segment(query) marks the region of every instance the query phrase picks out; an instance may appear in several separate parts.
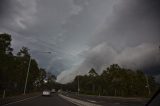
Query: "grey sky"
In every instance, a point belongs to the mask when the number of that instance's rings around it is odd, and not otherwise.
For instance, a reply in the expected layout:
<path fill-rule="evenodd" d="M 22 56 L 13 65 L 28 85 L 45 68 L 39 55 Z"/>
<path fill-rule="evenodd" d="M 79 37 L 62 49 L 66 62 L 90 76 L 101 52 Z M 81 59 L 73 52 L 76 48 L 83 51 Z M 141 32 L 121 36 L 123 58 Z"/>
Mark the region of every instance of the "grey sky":
<path fill-rule="evenodd" d="M 57 81 L 64 83 L 72 80 L 76 74 L 86 74 L 91 67 L 98 69 L 97 70 L 99 74 L 104 67 L 111 65 L 109 64 L 117 63 L 124 67 L 136 69 L 141 69 L 150 74 L 154 75 L 158 75 L 160 72 L 160 54 L 158 47 L 160 44 L 160 20 L 160 2 L 157 0 L 1 0 L 0 5 L 0 32 L 6 32 L 11 34 L 13 39 L 12 44 L 13 48 L 15 48 L 15 51 L 19 50 L 22 46 L 26 46 L 32 50 L 32 54 L 34 58 L 38 59 L 40 66 L 45 68 L 50 71 L 58 75 Z M 51 55 L 42 54 L 36 53 L 39 51 L 49 51 L 56 52 Z"/>

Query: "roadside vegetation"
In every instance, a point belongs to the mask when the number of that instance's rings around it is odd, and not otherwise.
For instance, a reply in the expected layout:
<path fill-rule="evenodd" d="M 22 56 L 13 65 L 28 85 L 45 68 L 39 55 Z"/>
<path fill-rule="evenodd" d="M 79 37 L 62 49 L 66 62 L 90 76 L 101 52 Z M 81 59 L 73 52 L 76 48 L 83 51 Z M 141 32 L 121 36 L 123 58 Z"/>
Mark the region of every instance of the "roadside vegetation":
<path fill-rule="evenodd" d="M 140 70 L 134 70 L 128 69 L 121 67 L 117 64 L 113 64 L 108 67 L 99 75 L 94 68 L 91 68 L 86 75 L 80 75 L 76 76 L 74 80 L 72 82 L 65 84 L 60 84 L 55 82 L 56 78 L 54 74 L 48 72 L 44 69 L 39 67 L 37 61 L 31 57 L 30 53 L 29 54 L 29 49 L 25 47 L 22 47 L 17 53 L 13 53 L 13 49 L 11 46 L 11 42 L 12 40 L 11 35 L 4 33 L 5 34 L 0 34 L 0 96 L 2 97 L 4 90 L 6 94 L 6 96 L 11 96 L 21 94 L 23 93 L 29 62 L 30 58 L 31 58 L 31 62 L 29 74 L 27 87 L 26 90 L 27 93 L 41 91 L 45 89 L 57 89 L 55 90 L 61 89 L 65 91 L 77 92 L 78 90 L 78 82 L 79 84 L 79 93 L 84 94 L 94 95 L 109 96 L 114 96 L 135 97 L 148 97 L 152 95 L 157 89 L 159 85 L 155 82 L 155 80 L 153 76 L 147 75 Z"/>
<path fill-rule="evenodd" d="M 29 63 L 30 56 L 31 58 L 31 61 L 29 73 L 27 86 L 26 91 L 26 93 L 38 91 L 42 90 L 46 88 L 52 88 L 55 84 L 55 77 L 52 73 L 46 72 L 46 70 L 42 68 L 39 67 L 37 61 L 31 57 L 30 53 L 29 54 L 29 49 L 25 47 L 22 47 L 17 53 L 13 53 L 13 49 L 11 46 L 11 42 L 12 40 L 11 35 L 4 33 L 5 34 L 0 34 L 0 96 L 2 97 L 4 90 L 6 94 L 6 96 L 11 96 L 21 94 L 23 93 L 26 77 Z M 43 81 L 46 80 L 46 83 Z"/>
<path fill-rule="evenodd" d="M 152 95 L 158 89 L 158 85 L 155 81 L 154 77 L 149 75 L 145 75 L 142 71 L 138 70 L 133 70 L 120 67 L 118 64 L 115 64 L 111 65 L 99 75 L 97 74 L 95 69 L 93 68 L 89 71 L 87 75 L 82 75 L 76 76 L 73 82 L 71 83 L 66 84 L 66 88 L 64 89 L 69 89 L 69 90 L 77 92 L 78 83 L 79 81 L 79 87 L 81 95 L 82 94 L 96 95 L 107 96 L 114 96 L 133 97 L 148 97 Z"/>

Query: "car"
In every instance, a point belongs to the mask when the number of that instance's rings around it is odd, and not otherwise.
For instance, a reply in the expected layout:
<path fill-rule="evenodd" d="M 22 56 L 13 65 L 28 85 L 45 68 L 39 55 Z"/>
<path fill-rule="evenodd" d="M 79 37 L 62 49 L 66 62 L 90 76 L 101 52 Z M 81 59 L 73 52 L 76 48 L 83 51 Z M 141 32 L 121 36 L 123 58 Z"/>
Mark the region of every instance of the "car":
<path fill-rule="evenodd" d="M 53 89 L 52 88 L 51 93 L 56 93 L 56 91 L 57 90 Z"/>
<path fill-rule="evenodd" d="M 42 92 L 42 96 L 51 96 L 51 92 L 49 90 L 45 90 Z"/>

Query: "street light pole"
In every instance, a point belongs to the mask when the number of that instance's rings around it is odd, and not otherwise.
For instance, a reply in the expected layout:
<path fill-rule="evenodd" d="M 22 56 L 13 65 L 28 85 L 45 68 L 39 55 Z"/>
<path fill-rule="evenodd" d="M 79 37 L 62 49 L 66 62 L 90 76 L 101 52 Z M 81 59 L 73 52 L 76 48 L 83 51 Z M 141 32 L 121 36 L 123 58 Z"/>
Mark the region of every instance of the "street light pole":
<path fill-rule="evenodd" d="M 80 89 L 79 86 L 79 75 L 78 77 L 78 96 L 79 94 Z"/>
<path fill-rule="evenodd" d="M 29 60 L 28 71 L 27 69 L 27 74 L 25 82 L 24 92 L 24 96 L 26 94 L 26 90 L 28 79 L 29 72 L 30 68 L 31 60 L 31 56 L 30 56 Z"/>
<path fill-rule="evenodd" d="M 150 92 L 150 87 L 148 79 L 148 77 L 149 76 L 145 75 L 146 79 L 146 82 L 147 86 L 146 86 L 148 89 L 148 95 L 149 97 L 151 90 Z"/>
<path fill-rule="evenodd" d="M 26 93 L 26 91 L 28 79 L 30 68 L 31 61 L 31 57 L 30 55 L 29 62 L 27 73 L 25 82 L 24 91 L 24 96 Z M 38 52 L 41 53 L 47 53 L 51 54 L 51 52 Z"/>

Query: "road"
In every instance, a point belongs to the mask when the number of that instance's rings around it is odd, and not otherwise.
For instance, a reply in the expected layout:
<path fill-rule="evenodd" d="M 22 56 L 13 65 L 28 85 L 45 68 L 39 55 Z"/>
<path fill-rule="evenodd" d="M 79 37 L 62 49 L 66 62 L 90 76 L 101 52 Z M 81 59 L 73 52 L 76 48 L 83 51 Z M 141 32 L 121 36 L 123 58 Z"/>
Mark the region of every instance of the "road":
<path fill-rule="evenodd" d="M 73 94 L 63 94 L 66 95 L 68 97 L 74 98 L 79 100 L 95 104 L 103 106 L 144 106 L 146 102 L 146 100 L 140 99 L 134 99 L 124 98 L 110 97 L 106 97 L 108 96 L 104 97 L 95 96 L 79 95 L 80 96 Z M 59 96 L 57 95 L 59 94 L 55 94 L 50 97 L 39 96 L 29 99 L 19 102 L 15 103 L 12 103 L 4 106 L 77 106 L 68 101 L 64 99 Z"/>
<path fill-rule="evenodd" d="M 97 96 L 93 96 L 81 95 L 78 96 L 78 95 L 67 93 L 69 94 L 65 94 L 66 96 L 80 100 L 96 104 L 103 106 L 144 106 L 148 100 L 149 99 L 137 98 L 127 98 L 119 97 L 115 97 L 103 96 L 105 97 L 99 96 L 101 97 Z"/>
<path fill-rule="evenodd" d="M 12 103 L 4 106 L 77 106 L 63 99 L 56 94 L 55 94 L 50 97 L 39 96 L 35 98 L 30 99 L 23 101 L 15 103 Z"/>

